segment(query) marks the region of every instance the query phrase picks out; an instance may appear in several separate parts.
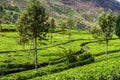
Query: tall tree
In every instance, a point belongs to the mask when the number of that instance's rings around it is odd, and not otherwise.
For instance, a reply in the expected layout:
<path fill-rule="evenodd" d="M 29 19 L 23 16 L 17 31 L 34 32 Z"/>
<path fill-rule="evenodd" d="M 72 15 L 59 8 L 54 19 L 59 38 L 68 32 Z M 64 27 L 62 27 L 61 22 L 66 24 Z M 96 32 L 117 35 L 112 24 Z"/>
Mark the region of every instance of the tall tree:
<path fill-rule="evenodd" d="M 106 54 L 108 54 L 108 43 L 109 41 L 112 37 L 114 31 L 115 17 L 112 11 L 110 10 L 108 14 L 104 13 L 101 14 L 99 18 L 99 24 L 101 28 L 104 38 L 104 39 L 106 42 Z"/>
<path fill-rule="evenodd" d="M 65 30 L 67 27 L 67 26 L 66 22 L 61 22 L 60 25 L 63 37 L 64 39 Z"/>
<path fill-rule="evenodd" d="M 71 37 L 71 30 L 75 28 L 75 21 L 71 18 L 70 17 L 67 21 L 67 27 L 69 30 L 68 37 L 69 41 Z"/>
<path fill-rule="evenodd" d="M 2 14 L 0 14 L 0 33 L 2 30 L 2 24 L 1 26 L 2 22 Z"/>
<path fill-rule="evenodd" d="M 116 19 L 116 23 L 115 30 L 116 34 L 120 39 L 120 15 L 118 15 Z"/>
<path fill-rule="evenodd" d="M 24 37 L 21 39 L 25 39 L 32 40 L 33 44 L 34 55 L 35 67 L 35 68 L 37 72 L 38 64 L 37 49 L 37 40 L 41 40 L 44 39 L 45 35 L 48 31 L 48 26 L 47 26 L 48 24 L 47 19 L 48 21 L 48 16 L 45 11 L 45 8 L 42 6 L 41 6 L 39 1 L 37 0 L 30 0 L 28 7 L 27 6 L 26 11 L 23 12 L 19 19 L 17 23 L 19 34 L 20 32 L 20 37 Z"/>
<path fill-rule="evenodd" d="M 53 39 L 52 33 L 53 33 L 56 26 L 55 25 L 55 20 L 52 18 L 50 22 L 50 26 L 49 30 L 50 34 L 50 41 L 52 45 L 52 37 Z"/>
<path fill-rule="evenodd" d="M 93 38 L 99 41 L 103 40 L 102 39 L 102 32 L 99 26 L 96 25 L 96 26 L 91 27 L 90 32 L 92 34 Z"/>
<path fill-rule="evenodd" d="M 0 21 L 0 33 L 2 31 L 1 20 Z"/>

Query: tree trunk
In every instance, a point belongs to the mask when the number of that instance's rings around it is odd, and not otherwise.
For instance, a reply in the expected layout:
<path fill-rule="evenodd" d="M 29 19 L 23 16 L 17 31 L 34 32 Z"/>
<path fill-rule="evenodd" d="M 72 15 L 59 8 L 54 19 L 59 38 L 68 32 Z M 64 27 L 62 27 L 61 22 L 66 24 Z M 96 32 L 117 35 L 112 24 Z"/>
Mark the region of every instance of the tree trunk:
<path fill-rule="evenodd" d="M 24 51 L 25 49 L 25 43 L 24 42 L 22 43 L 23 49 Z"/>
<path fill-rule="evenodd" d="M 52 46 L 52 33 L 50 33 L 50 35 L 51 41 L 50 42 Z"/>
<path fill-rule="evenodd" d="M 35 64 L 35 68 L 37 72 L 38 67 L 38 63 L 37 50 L 37 39 L 35 37 L 34 42 L 34 54 Z"/>
<path fill-rule="evenodd" d="M 31 51 L 31 49 L 34 49 L 30 47 L 32 47 L 33 43 L 32 45 L 33 42 L 31 40 L 30 45 L 28 52 L 28 55 L 30 55 Z"/>
<path fill-rule="evenodd" d="M 108 40 L 106 40 L 106 54 L 108 54 Z"/>

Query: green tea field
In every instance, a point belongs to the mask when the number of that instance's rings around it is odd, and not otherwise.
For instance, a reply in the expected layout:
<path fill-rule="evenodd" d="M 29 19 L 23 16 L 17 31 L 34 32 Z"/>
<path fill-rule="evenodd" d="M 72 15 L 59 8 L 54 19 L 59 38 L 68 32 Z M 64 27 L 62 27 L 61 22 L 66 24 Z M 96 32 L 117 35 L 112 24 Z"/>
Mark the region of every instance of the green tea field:
<path fill-rule="evenodd" d="M 120 0 L 0 0 L 0 80 L 120 80 Z"/>
<path fill-rule="evenodd" d="M 34 80 L 119 80 L 120 78 L 120 59 L 119 61 L 120 53 L 120 46 L 119 41 L 120 41 L 115 35 L 113 38 L 109 43 L 109 53 L 107 56 L 105 53 L 105 41 L 99 42 L 98 41 L 93 39 L 92 35 L 87 31 L 79 31 L 73 30 L 71 31 L 72 33 L 71 38 L 72 39 L 68 40 L 67 30 L 64 35 L 61 32 L 53 33 L 52 32 L 53 36 L 52 45 L 48 36 L 47 39 L 49 40 L 38 42 L 41 43 L 37 46 L 39 47 L 38 52 L 38 56 L 39 68 L 37 73 L 35 72 L 34 67 L 34 59 L 32 51 L 32 49 L 29 53 L 29 47 L 27 43 L 25 46 L 25 48 L 24 51 L 22 45 L 19 44 L 19 37 L 17 32 L 1 32 L 0 35 L 0 80 L 25 80 L 29 79 Z M 71 50 L 75 51 L 79 51 L 81 48 L 85 48 L 88 52 L 90 52 L 95 59 L 95 62 L 83 65 L 85 64 L 75 65 L 77 66 L 73 65 L 78 63 L 68 63 L 65 58 L 66 54 L 65 50 L 66 51 Z"/>

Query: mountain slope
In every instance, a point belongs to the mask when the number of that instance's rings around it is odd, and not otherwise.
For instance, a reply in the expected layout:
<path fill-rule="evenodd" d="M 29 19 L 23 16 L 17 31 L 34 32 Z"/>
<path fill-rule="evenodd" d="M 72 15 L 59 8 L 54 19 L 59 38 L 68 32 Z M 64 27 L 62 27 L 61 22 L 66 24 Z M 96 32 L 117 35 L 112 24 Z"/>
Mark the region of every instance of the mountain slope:
<path fill-rule="evenodd" d="M 115 11 L 120 12 L 120 3 L 115 0 L 96 0 L 98 6 L 100 6 L 106 9 L 111 9 Z"/>
<path fill-rule="evenodd" d="M 78 18 L 76 19 L 86 20 L 92 22 L 94 22 L 102 11 L 107 11 L 109 9 L 113 10 L 115 12 L 119 13 L 120 11 L 120 3 L 115 0 L 41 0 L 42 5 L 46 7 L 47 12 L 52 16 L 56 18 L 67 19 L 69 17 Z M 25 6 L 26 8 L 28 2 L 26 1 L 28 0 L 8 0 L 10 1 L 6 0 L 0 0 L 0 4 L 4 6 L 5 6 L 6 10 L 11 12 L 10 8 L 12 7 L 13 9 L 15 6 L 20 7 L 21 10 L 25 9 Z"/>
<path fill-rule="evenodd" d="M 89 5 L 89 9 L 94 6 L 95 7 L 101 7 L 105 9 L 105 10 L 108 9 L 106 10 L 110 9 L 114 11 L 120 12 L 120 2 L 118 2 L 115 0 L 63 0 L 61 1 L 65 4 L 72 5 L 79 7 L 80 9 L 82 5 L 83 7 L 83 4 L 85 9 L 87 5 L 88 7 Z M 92 5 L 92 6 L 91 7 L 91 5 Z"/>

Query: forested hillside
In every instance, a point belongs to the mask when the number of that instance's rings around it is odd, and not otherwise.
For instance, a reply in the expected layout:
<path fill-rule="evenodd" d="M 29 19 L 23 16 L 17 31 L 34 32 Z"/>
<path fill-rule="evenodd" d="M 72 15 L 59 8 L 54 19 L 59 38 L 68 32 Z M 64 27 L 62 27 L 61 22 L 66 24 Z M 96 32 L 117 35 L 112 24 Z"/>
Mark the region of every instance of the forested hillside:
<path fill-rule="evenodd" d="M 118 13 L 119 11 L 120 13 L 120 3 L 115 0 L 41 0 L 42 6 L 43 4 L 46 8 L 46 9 L 50 15 L 55 17 L 58 18 L 66 19 L 70 16 L 71 17 L 73 17 L 80 20 L 86 20 L 92 22 L 96 20 L 99 15 L 100 12 L 104 11 L 108 11 L 110 9 Z M 0 1 L 0 5 L 1 5 L 6 9 L 2 11 L 2 8 L 1 11 L 3 14 L 5 19 L 4 19 L 5 21 L 3 22 L 8 23 L 15 23 L 17 18 L 18 18 L 20 11 L 23 11 L 27 5 L 28 1 L 26 0 L 2 0 Z M 8 16 L 11 15 L 13 16 Z M 7 18 L 9 17 L 10 19 Z"/>

